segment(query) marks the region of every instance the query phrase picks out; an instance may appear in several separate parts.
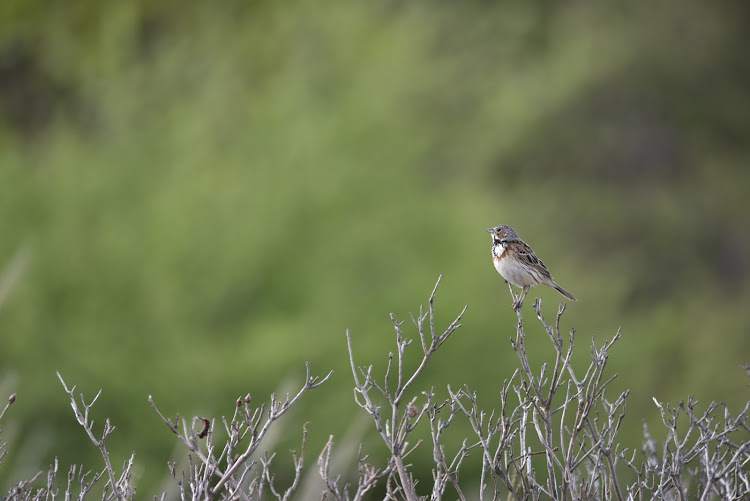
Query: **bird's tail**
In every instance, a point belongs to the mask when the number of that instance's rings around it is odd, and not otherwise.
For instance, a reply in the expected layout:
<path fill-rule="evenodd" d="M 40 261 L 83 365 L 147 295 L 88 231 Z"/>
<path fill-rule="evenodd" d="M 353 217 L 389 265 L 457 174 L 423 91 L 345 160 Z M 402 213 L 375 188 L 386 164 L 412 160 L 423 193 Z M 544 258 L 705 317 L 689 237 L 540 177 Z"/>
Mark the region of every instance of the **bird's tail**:
<path fill-rule="evenodd" d="M 577 301 L 577 299 L 570 293 L 565 290 L 557 284 L 553 282 L 551 286 L 567 298 L 573 301 Z"/>

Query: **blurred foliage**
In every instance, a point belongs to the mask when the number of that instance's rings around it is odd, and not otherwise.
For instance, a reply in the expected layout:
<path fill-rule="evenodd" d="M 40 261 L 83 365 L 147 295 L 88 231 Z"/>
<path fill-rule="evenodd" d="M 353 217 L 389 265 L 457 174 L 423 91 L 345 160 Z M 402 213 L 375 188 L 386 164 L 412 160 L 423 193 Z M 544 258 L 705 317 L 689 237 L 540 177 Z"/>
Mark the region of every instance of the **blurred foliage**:
<path fill-rule="evenodd" d="M 422 387 L 469 384 L 489 405 L 514 366 L 508 338 L 515 331 L 510 296 L 491 264 L 486 226 L 511 223 L 580 302 L 570 305 L 566 320 L 577 329 L 582 362 L 591 336 L 611 337 L 621 324 L 624 336 L 611 359 L 621 388 L 632 388 L 626 421 L 628 446 L 639 445 L 641 422 L 659 420 L 650 397 L 675 401 L 691 394 L 704 401 L 725 400 L 735 411 L 749 396 L 741 365 L 749 356 L 750 209 L 750 66 L 745 2 L 463 2 L 225 2 L 54 2 L 6 0 L 0 7 L 0 266 L 27 248 L 29 263 L 0 310 L 0 388 L 19 395 L 3 434 L 12 446 L 0 472 L 0 487 L 38 470 L 55 456 L 95 468 L 100 462 L 75 421 L 53 371 L 90 396 L 104 388 L 95 411 L 118 426 L 110 448 L 124 459 L 134 449 L 143 468 L 140 492 L 152 492 L 163 479 L 174 442 L 145 402 L 149 393 L 168 414 L 228 415 L 238 394 L 264 399 L 282 380 L 301 381 L 305 359 L 318 374 L 335 368 L 334 379 L 303 403 L 284 445 L 297 447 L 299 423 L 309 421 L 311 452 L 352 422 L 355 412 L 343 333 L 351 327 L 359 363 L 384 364 L 394 338 L 387 313 L 404 319 L 426 299 L 439 273 L 446 274 L 438 301 L 446 322 L 466 303 L 470 309 L 449 350 L 434 360 Z M 560 299 L 553 290 L 534 290 L 551 309 Z"/>

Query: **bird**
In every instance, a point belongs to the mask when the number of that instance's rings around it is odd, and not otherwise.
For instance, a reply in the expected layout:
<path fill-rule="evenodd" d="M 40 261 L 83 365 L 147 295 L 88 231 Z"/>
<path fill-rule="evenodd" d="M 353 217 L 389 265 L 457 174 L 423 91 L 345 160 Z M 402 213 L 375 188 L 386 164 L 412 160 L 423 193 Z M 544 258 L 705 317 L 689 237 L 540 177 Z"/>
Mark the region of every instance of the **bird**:
<path fill-rule="evenodd" d="M 513 310 L 518 310 L 522 305 L 524 299 L 530 287 L 542 284 L 552 287 L 569 300 L 578 301 L 575 297 L 556 283 L 548 269 L 536 255 L 529 245 L 522 241 L 514 229 L 507 225 L 501 225 L 486 229 L 492 236 L 492 257 L 495 268 L 505 281 L 522 289 L 521 295 L 512 304 Z"/>

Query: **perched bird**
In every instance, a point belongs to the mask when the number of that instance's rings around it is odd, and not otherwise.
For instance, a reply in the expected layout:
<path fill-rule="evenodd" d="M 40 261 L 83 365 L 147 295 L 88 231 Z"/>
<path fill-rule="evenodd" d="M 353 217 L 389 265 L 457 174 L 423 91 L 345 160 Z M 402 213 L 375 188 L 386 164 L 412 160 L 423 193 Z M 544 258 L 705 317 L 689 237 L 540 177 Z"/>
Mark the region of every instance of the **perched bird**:
<path fill-rule="evenodd" d="M 555 289 L 567 298 L 573 301 L 577 301 L 574 296 L 555 283 L 548 269 L 527 244 L 521 240 L 514 229 L 506 225 L 501 225 L 485 230 L 492 235 L 492 257 L 495 268 L 505 281 L 522 289 L 520 296 L 513 304 L 514 309 L 520 308 L 529 288 L 541 284 L 545 284 Z"/>

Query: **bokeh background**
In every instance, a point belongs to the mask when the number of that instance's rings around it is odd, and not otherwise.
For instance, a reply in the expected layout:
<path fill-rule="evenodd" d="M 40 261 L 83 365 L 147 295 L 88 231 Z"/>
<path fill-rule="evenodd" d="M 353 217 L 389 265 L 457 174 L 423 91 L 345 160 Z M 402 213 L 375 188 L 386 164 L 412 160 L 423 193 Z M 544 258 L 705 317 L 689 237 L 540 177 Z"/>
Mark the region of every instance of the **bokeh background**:
<path fill-rule="evenodd" d="M 353 402 L 344 331 L 350 327 L 358 362 L 383 367 L 395 340 L 389 312 L 404 320 L 426 300 L 439 274 L 445 274 L 437 300 L 438 323 L 445 325 L 468 303 L 463 326 L 434 358 L 417 390 L 469 384 L 491 408 L 502 382 L 516 367 L 509 341 L 515 326 L 508 290 L 490 264 L 488 226 L 511 223 L 579 302 L 569 305 L 563 328 L 577 330 L 579 364 L 585 364 L 592 336 L 609 339 L 621 325 L 623 336 L 610 356 L 610 371 L 620 373 L 611 391 L 631 390 L 621 439 L 629 447 L 639 446 L 642 422 L 660 422 L 652 398 L 674 402 L 692 395 L 703 402 L 724 401 L 735 412 L 748 400 L 748 378 L 739 365 L 750 362 L 750 74 L 748 8 L 746 2 L 654 1 L 609 2 L 231 1 L 218 3 L 163 0 L 126 2 L 7 0 L 0 5 L 0 398 L 15 392 L 19 397 L 2 424 L 9 451 L 0 468 L 2 490 L 59 459 L 99 469 L 102 462 L 74 418 L 55 371 L 90 397 L 104 389 L 94 413 L 99 426 L 107 416 L 118 427 L 109 444 L 116 465 L 136 450 L 139 494 L 149 494 L 169 487 L 166 462 L 181 450 L 145 400 L 151 394 L 166 415 L 231 415 L 236 396 L 251 393 L 256 402 L 302 383 L 305 360 L 318 375 L 334 369 L 330 383 L 308 395 L 284 422 L 277 468 L 281 477 L 290 463 L 283 451 L 299 446 L 302 423 L 308 422 L 310 465 L 330 433 L 339 439 L 362 412 Z M 537 364 L 551 358 L 551 349 L 537 323 L 528 321 L 529 349 Z M 349 440 L 364 441 L 374 463 L 386 449 L 370 431 Z M 533 289 L 551 316 L 561 298 L 552 289 Z M 429 448 L 414 463 L 429 478 Z"/>

